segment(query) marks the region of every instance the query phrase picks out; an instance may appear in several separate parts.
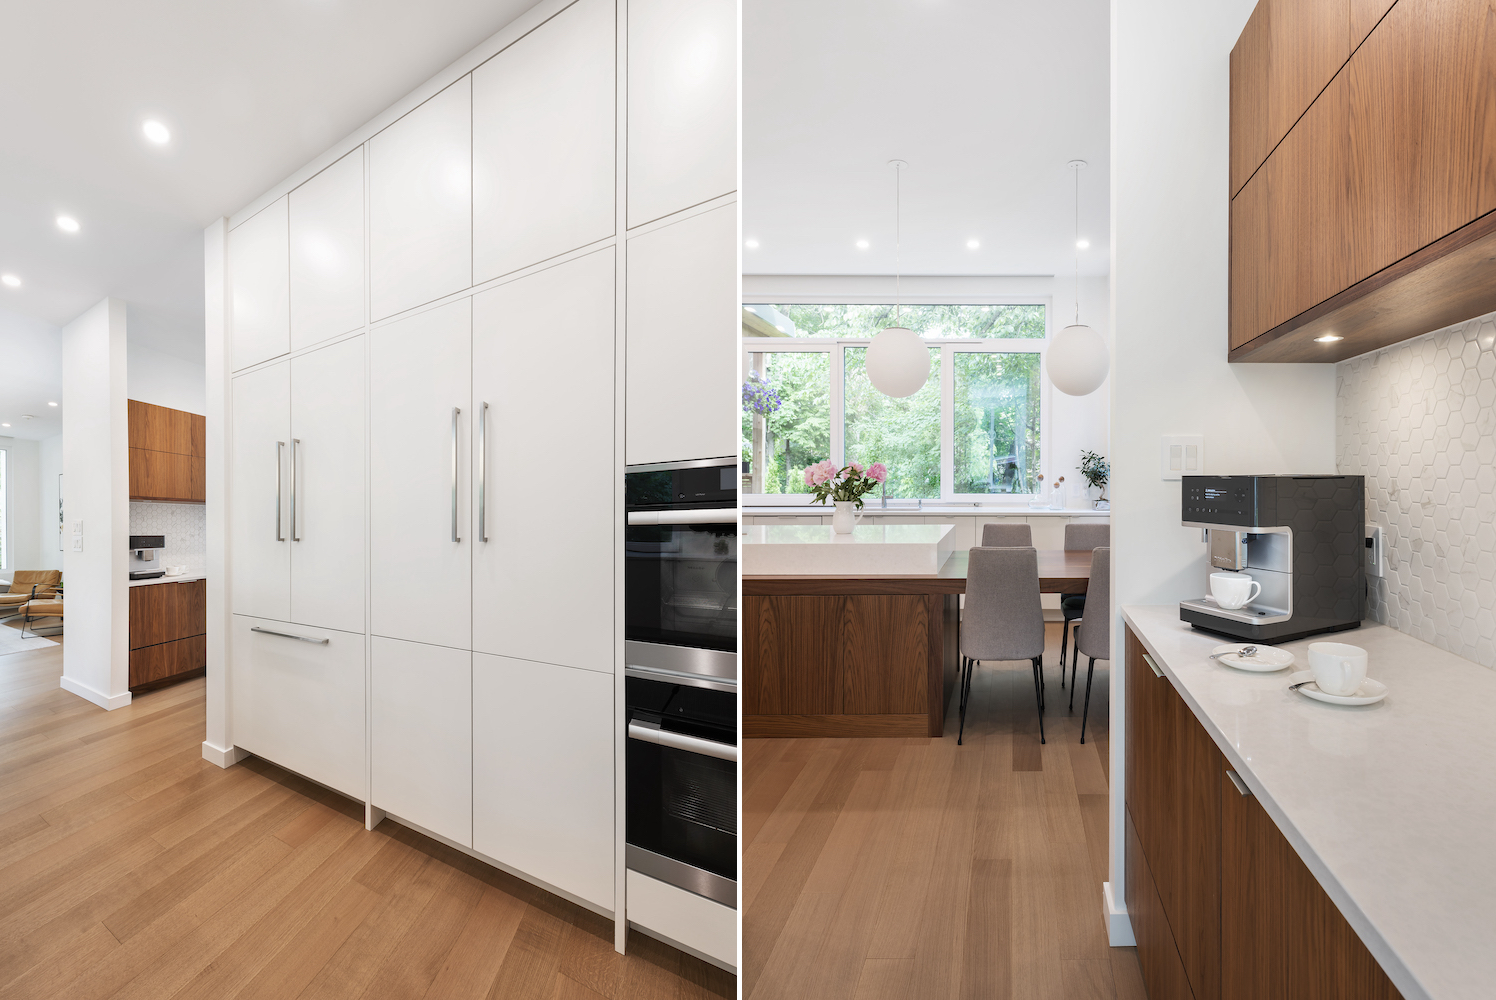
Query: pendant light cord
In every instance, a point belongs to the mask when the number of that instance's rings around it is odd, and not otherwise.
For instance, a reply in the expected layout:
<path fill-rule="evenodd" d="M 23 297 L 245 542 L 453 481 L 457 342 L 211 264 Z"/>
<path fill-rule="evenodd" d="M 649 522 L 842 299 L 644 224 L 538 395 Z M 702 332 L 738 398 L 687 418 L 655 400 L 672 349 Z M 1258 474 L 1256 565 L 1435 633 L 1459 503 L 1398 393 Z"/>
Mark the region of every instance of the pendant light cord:
<path fill-rule="evenodd" d="M 896 175 L 896 325 L 900 325 L 901 315 L 901 168 L 902 164 L 896 161 L 895 165 Z"/>
<path fill-rule="evenodd" d="M 1075 272 L 1074 276 L 1075 290 L 1075 325 L 1079 325 L 1078 263 L 1079 259 L 1078 197 L 1078 179 L 1080 167 L 1078 163 L 1073 166 L 1075 178 L 1075 201 L 1074 205 L 1075 233 Z"/>

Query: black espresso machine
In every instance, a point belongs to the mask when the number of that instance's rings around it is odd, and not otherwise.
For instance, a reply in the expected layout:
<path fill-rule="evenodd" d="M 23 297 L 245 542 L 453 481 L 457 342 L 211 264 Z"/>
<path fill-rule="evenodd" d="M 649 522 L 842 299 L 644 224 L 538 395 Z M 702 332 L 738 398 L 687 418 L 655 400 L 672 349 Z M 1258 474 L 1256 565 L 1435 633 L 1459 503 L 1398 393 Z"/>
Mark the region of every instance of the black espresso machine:
<path fill-rule="evenodd" d="M 1180 618 L 1196 628 L 1233 639 L 1276 644 L 1313 635 L 1357 628 L 1365 616 L 1365 492 L 1363 476 L 1183 476 L 1182 481 L 1182 521 L 1185 527 L 1201 528 L 1208 548 L 1208 572 L 1241 572 L 1253 578 L 1262 588 L 1254 600 L 1237 610 L 1223 608 L 1208 596 L 1180 602 Z"/>

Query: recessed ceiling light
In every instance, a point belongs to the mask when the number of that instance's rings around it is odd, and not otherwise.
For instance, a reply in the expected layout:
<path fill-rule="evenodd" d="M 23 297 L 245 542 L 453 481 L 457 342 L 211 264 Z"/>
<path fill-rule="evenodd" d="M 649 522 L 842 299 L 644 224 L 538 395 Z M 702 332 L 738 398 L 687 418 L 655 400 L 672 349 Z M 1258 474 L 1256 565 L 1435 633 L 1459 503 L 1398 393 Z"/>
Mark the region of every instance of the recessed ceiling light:
<path fill-rule="evenodd" d="M 47 405 L 50 406 L 55 407 L 59 405 L 58 403 L 53 401 L 49 401 Z"/>
<path fill-rule="evenodd" d="M 166 126 L 157 120 L 146 120 L 141 127 L 146 138 L 154 144 L 163 145 L 170 140 L 170 133 Z"/>
<path fill-rule="evenodd" d="M 1343 339 L 1341 336 L 1333 334 L 1327 334 L 1322 336 L 1315 338 L 1315 342 L 1322 343 L 1328 343 L 1337 342 Z"/>
<path fill-rule="evenodd" d="M 1090 245 L 1088 239 L 1079 239 L 1076 243 L 1076 247 L 1083 250 L 1088 249 Z"/>
<path fill-rule="evenodd" d="M 0 423 L 0 427 L 8 428 L 11 427 L 11 423 Z"/>
<path fill-rule="evenodd" d="M 863 239 L 856 242 L 856 247 L 859 249 L 868 249 L 870 245 L 868 240 Z"/>
<path fill-rule="evenodd" d="M 6 287 L 17 288 L 21 286 L 21 280 L 16 275 L 10 274 L 0 275 L 0 283 L 3 283 Z"/>
<path fill-rule="evenodd" d="M 759 246 L 759 242 L 755 239 L 749 239 L 745 241 L 745 246 L 750 249 L 757 249 Z"/>
<path fill-rule="evenodd" d="M 77 233 L 80 229 L 80 225 L 77 220 L 69 216 L 63 215 L 59 215 L 56 219 L 56 223 L 59 229 L 69 233 Z"/>
<path fill-rule="evenodd" d="M 969 239 L 966 244 L 968 249 L 975 250 L 980 247 L 980 242 L 976 239 Z"/>

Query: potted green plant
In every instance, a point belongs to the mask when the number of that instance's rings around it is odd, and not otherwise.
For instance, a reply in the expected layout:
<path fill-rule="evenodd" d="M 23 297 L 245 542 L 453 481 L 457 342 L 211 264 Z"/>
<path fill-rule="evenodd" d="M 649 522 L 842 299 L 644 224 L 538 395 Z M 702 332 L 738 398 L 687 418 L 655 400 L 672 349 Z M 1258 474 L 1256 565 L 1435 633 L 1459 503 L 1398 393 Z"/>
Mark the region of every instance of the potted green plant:
<path fill-rule="evenodd" d="M 1093 504 L 1096 509 L 1106 509 L 1110 507 L 1106 495 L 1106 489 L 1109 482 L 1110 466 L 1105 457 L 1089 450 L 1083 450 L 1081 454 L 1081 463 L 1078 468 L 1090 487 L 1098 491 L 1097 495 L 1093 498 Z"/>

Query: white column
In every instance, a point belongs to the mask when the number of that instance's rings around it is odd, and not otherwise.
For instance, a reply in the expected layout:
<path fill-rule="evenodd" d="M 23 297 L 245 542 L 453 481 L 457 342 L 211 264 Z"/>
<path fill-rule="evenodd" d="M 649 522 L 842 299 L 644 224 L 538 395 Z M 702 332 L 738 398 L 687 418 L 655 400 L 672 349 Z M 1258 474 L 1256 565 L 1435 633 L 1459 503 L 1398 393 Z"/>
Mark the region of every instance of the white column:
<path fill-rule="evenodd" d="M 67 611 L 61 687 L 109 710 L 130 704 L 128 685 L 128 536 L 129 532 L 126 323 L 126 303 L 106 298 L 63 329 L 63 480 L 65 527 L 63 568 Z"/>

